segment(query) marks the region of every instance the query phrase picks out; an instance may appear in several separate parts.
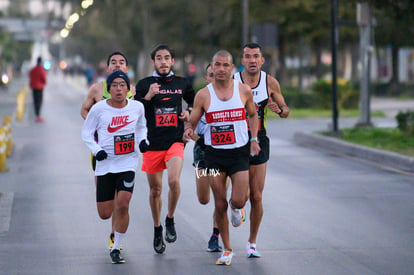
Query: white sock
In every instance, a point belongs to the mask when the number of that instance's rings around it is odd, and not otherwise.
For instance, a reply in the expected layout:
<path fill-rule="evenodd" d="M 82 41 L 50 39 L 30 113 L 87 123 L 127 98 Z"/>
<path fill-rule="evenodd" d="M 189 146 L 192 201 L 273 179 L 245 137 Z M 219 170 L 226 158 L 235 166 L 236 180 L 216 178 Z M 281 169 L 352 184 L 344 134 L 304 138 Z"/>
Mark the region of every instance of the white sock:
<path fill-rule="evenodd" d="M 122 242 L 125 235 L 125 233 L 123 233 L 115 232 L 114 235 L 115 236 L 114 239 L 114 243 L 113 247 L 111 251 L 114 251 L 112 250 L 116 249 L 120 250 L 120 246 Z"/>
<path fill-rule="evenodd" d="M 256 243 L 250 243 L 250 247 L 256 249 Z"/>

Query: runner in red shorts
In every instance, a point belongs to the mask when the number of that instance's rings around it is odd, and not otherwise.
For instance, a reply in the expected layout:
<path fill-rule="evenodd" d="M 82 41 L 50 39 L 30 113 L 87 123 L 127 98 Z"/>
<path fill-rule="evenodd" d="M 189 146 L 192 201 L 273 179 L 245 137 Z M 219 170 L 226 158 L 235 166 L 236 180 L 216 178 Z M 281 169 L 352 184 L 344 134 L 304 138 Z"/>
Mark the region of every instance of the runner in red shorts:
<path fill-rule="evenodd" d="M 177 237 L 174 222 L 174 215 L 180 194 L 180 176 L 183 164 L 184 148 L 183 136 L 184 128 L 184 121 L 189 119 L 189 111 L 182 111 L 182 100 L 184 99 L 189 107 L 193 105 L 194 91 L 190 83 L 184 78 L 175 76 L 172 70 L 174 63 L 174 52 L 168 45 L 160 44 L 152 51 L 151 56 L 154 72 L 151 77 L 147 77 L 139 81 L 136 86 L 136 94 L 135 98 L 144 104 L 147 122 L 149 146 L 144 148 L 142 168 L 147 174 L 150 190 L 150 196 L 149 200 L 154 224 L 154 235 L 153 246 L 155 251 L 160 254 L 165 251 L 165 244 L 163 240 L 163 228 L 161 224 L 161 213 L 162 199 L 161 201 L 163 171 L 167 168 L 169 189 L 168 198 L 168 212 L 165 221 L 166 232 L 165 240 L 170 243 L 176 241 Z"/>

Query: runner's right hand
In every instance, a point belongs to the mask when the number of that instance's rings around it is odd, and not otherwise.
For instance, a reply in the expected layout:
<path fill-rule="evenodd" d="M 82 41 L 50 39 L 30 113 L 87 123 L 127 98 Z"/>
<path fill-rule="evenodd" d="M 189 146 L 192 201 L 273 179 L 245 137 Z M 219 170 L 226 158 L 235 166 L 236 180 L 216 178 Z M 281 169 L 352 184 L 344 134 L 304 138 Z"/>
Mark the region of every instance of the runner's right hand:
<path fill-rule="evenodd" d="M 150 100 L 157 94 L 159 94 L 159 89 L 161 85 L 157 83 L 152 83 L 150 86 L 148 91 L 144 98 L 146 100 Z"/>

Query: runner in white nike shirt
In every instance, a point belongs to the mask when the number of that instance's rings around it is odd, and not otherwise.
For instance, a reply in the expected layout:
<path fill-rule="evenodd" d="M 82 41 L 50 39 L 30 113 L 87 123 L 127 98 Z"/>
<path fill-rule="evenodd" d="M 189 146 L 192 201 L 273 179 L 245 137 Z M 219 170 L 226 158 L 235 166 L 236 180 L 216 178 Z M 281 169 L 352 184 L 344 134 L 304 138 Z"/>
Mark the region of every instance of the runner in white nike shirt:
<path fill-rule="evenodd" d="M 107 76 L 107 88 L 111 95 L 110 99 L 103 100 L 93 105 L 86 118 L 82 131 L 82 138 L 87 146 L 95 156 L 97 161 L 95 172 L 97 179 L 96 197 L 99 216 L 103 219 L 109 219 L 114 210 L 113 216 L 115 231 L 115 238 L 113 247 L 110 254 L 113 263 L 125 263 L 120 253 L 120 245 L 128 228 L 129 220 L 129 205 L 134 187 L 135 172 L 138 165 L 138 148 L 144 150 L 148 146 L 146 141 L 147 131 L 144 107 L 140 102 L 125 98 L 130 88 L 130 83 L 127 75 L 121 71 L 116 71 Z M 97 144 L 94 138 L 94 131 L 98 132 L 99 139 Z"/>

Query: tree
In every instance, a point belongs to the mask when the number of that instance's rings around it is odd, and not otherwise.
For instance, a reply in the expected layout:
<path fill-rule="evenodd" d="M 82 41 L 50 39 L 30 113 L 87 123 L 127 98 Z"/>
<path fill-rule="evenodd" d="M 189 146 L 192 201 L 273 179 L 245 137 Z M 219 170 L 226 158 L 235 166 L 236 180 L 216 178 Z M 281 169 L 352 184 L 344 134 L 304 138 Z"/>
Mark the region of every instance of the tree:
<path fill-rule="evenodd" d="M 387 46 L 391 45 L 392 51 L 392 77 L 389 84 L 389 87 L 391 94 L 398 93 L 400 89 L 398 76 L 399 74 L 398 53 L 401 47 L 414 46 L 414 6 L 411 0 L 372 0 L 368 1 L 375 7 L 374 15 L 377 20 L 378 24 L 376 28 L 376 44 L 379 46 Z"/>
<path fill-rule="evenodd" d="M 110 51 L 117 49 L 125 52 L 134 66 L 138 63 L 138 55 L 149 56 L 150 50 L 158 43 L 169 43 L 176 51 L 177 59 L 191 58 L 191 62 L 206 62 L 216 50 L 225 48 L 238 57 L 242 40 L 241 0 L 212 0 L 206 1 L 198 0 L 190 1 L 180 0 L 174 1 L 160 0 L 156 1 L 142 0 L 131 1 L 125 0 L 104 0 L 95 2 L 75 26 L 66 42 L 69 53 L 81 52 L 82 57 L 93 62 L 103 59 Z M 309 44 L 315 56 L 316 64 L 315 74 L 320 78 L 324 73 L 320 60 L 322 51 L 330 50 L 330 30 L 329 3 L 325 0 L 250 0 L 250 28 L 253 24 L 269 22 L 277 24 L 278 28 L 279 67 L 278 78 L 283 80 L 286 73 L 284 61 L 288 54 L 296 55 L 301 52 L 301 48 Z M 379 45 L 390 41 L 394 44 L 405 45 L 410 38 L 404 37 L 401 33 L 412 34 L 412 13 L 413 7 L 409 7 L 409 1 L 371 0 L 370 2 L 376 7 L 375 12 L 378 23 L 376 33 L 381 33 L 381 38 L 376 40 Z M 342 53 L 356 47 L 358 39 L 358 28 L 341 25 L 339 29 L 339 49 Z M 356 0 L 344 1 L 338 0 L 338 14 L 340 21 L 356 22 Z M 397 34 L 402 37 L 395 41 Z M 394 31 L 401 28 L 399 34 Z M 388 10 L 392 4 L 392 12 Z M 399 41 L 404 38 L 406 42 Z"/>
<path fill-rule="evenodd" d="M 279 43 L 280 65 L 279 80 L 283 81 L 286 77 L 286 73 L 284 61 L 287 54 L 291 53 L 295 55 L 299 55 L 304 45 L 309 44 L 315 54 L 316 66 L 315 73 L 319 79 L 323 74 L 321 59 L 321 55 L 324 50 L 330 50 L 330 28 L 329 3 L 325 0 L 261 0 L 256 2 L 251 7 L 251 19 L 253 23 L 266 22 L 271 22 L 278 25 Z M 348 46 L 356 41 L 357 32 L 356 28 L 340 28 L 340 44 Z M 349 1 L 344 4 L 344 0 L 339 7 L 339 17 L 345 20 L 355 19 L 355 4 L 352 5 Z"/>

